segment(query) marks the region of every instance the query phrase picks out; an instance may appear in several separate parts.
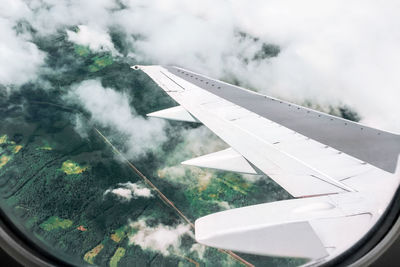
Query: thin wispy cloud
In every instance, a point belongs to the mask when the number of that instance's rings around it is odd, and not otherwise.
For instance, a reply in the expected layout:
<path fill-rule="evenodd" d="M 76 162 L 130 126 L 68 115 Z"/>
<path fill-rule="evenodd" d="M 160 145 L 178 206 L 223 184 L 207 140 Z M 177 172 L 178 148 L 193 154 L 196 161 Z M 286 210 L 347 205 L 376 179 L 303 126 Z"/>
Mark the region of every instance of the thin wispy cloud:
<path fill-rule="evenodd" d="M 79 25 L 77 31 L 67 30 L 68 40 L 79 45 L 88 46 L 91 51 L 96 52 L 101 52 L 108 51 L 115 55 L 119 54 L 118 53 L 115 48 L 112 42 L 109 34 L 101 29 L 91 28 L 85 25 Z"/>

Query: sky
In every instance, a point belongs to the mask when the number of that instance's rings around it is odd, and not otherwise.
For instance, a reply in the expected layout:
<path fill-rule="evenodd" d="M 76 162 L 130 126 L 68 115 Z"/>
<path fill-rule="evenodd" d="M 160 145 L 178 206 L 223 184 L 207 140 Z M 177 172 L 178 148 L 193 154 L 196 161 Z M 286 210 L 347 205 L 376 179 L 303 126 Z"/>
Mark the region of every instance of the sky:
<path fill-rule="evenodd" d="M 385 1 L 359 0 L 352 1 L 336 0 L 319 1 L 315 0 L 298 1 L 256 0 L 250 2 L 242 0 L 195 0 L 191 1 L 175 0 L 68 0 L 4 0 L 0 8 L 0 83 L 10 88 L 14 88 L 30 80 L 36 79 L 46 58 L 46 54 L 33 43 L 33 35 L 21 30 L 21 22 L 27 22 L 40 37 L 62 30 L 66 31 L 71 42 L 86 45 L 95 51 L 106 50 L 118 55 L 110 37 L 110 32 L 116 29 L 126 34 L 126 41 L 131 47 L 125 56 L 150 64 L 164 64 L 177 65 L 218 79 L 229 79 L 233 77 L 246 87 L 254 88 L 263 93 L 299 103 L 308 100 L 321 105 L 347 105 L 356 110 L 362 117 L 362 123 L 395 132 L 400 133 L 400 106 L 398 102 L 400 98 L 400 76 L 397 72 L 400 67 L 400 54 L 397 47 L 400 42 L 400 2 L 392 0 Z M 280 52 L 277 57 L 260 60 L 253 57 L 264 43 L 279 46 Z M 66 30 L 71 26 L 79 26 L 79 33 Z M 239 33 L 246 33 L 245 37 Z"/>

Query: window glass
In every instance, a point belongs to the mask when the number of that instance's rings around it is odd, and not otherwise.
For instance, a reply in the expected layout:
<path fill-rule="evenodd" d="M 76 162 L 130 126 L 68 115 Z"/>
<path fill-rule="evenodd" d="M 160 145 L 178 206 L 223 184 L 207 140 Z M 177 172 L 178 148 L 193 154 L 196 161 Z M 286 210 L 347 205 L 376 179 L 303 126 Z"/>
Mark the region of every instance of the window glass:
<path fill-rule="evenodd" d="M 194 1 L 145 1 L 111 0 L 95 1 L 6 0 L 2 4 L 8 9 L 0 11 L 0 209 L 23 236 L 43 250 L 73 265 L 129 266 L 297 266 L 306 263 L 306 259 L 250 255 L 203 246 L 195 242 L 194 223 L 196 219 L 215 212 L 294 198 L 267 176 L 253 175 L 184 166 L 180 162 L 225 149 L 229 146 L 202 124 L 166 120 L 148 117 L 149 113 L 176 106 L 176 102 L 143 72 L 131 70 L 133 65 L 169 65 L 180 66 L 229 83 L 283 99 L 281 103 L 295 112 L 308 110 L 283 101 L 295 103 L 353 121 L 369 124 L 362 127 L 363 133 L 370 133 L 368 126 L 399 132 L 398 61 L 394 60 L 400 40 L 395 22 L 399 17 L 396 7 L 363 2 L 361 12 L 359 3 L 299 4 L 295 1 L 283 4 L 260 1 L 251 5 L 243 1 Z M 385 212 L 385 206 L 398 183 L 386 172 L 390 186 L 378 192 L 387 198 L 359 207 L 350 205 L 354 199 L 331 199 L 333 203 L 318 203 L 292 210 L 308 212 L 342 208 L 343 216 L 361 215 L 367 221 L 370 215 L 375 219 Z M 341 178 L 335 182 L 321 172 L 324 179 L 314 175 L 322 187 L 339 186 L 343 192 L 352 192 L 353 178 L 365 173 L 362 165 L 350 173 L 333 170 Z M 329 235 L 330 240 L 323 240 L 329 223 L 319 222 L 322 227 L 308 227 L 312 237 L 316 228 L 322 235 L 313 239 L 326 254 L 337 249 L 328 242 L 340 245 L 340 237 Z M 210 92 L 225 92 L 229 86 L 180 69 L 179 75 L 200 84 Z M 382 205 L 372 212 L 362 209 L 372 203 Z M 324 115 L 307 111 L 308 118 L 315 117 L 323 121 Z M 396 141 L 398 136 L 386 132 L 380 137 Z M 326 160 L 320 165 L 328 168 L 339 162 Z M 400 150 L 394 144 L 388 158 Z M 287 145 L 278 141 L 272 144 L 281 147 Z M 324 197 L 335 191 L 324 192 L 318 196 Z M 347 121 L 343 124 L 349 129 L 352 124 Z M 317 144 L 310 153 L 321 149 Z M 337 123 L 334 118 L 323 123 Z M 346 158 L 344 165 L 353 159 Z"/>

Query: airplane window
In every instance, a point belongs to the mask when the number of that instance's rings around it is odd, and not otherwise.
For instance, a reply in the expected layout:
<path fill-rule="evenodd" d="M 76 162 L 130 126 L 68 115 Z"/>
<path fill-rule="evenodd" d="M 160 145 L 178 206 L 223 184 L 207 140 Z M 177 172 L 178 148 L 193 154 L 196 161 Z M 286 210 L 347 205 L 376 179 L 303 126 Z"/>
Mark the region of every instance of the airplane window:
<path fill-rule="evenodd" d="M 388 30 L 398 17 L 393 7 L 365 3 L 365 12 L 342 12 L 341 3 L 329 7 L 316 5 L 313 12 L 297 5 L 259 3 L 254 7 L 241 3 L 198 4 L 194 7 L 179 1 L 168 5 L 155 2 L 137 3 L 130 1 L 41 1 L 5 0 L 10 9 L 6 14 L 0 10 L 0 177 L 0 246 L 20 263 L 30 266 L 207 266 L 333 266 L 372 262 L 396 237 L 400 207 L 397 200 L 400 170 L 400 144 L 397 101 L 398 95 L 396 65 L 384 72 L 376 66 L 392 66 L 398 46 L 381 41 L 395 39 Z M 365 54 L 381 54 L 371 65 L 365 61 Z M 189 76 L 204 83 L 193 84 Z M 309 18 L 305 22 L 298 12 Z M 293 113 L 292 106 L 301 111 Z M 372 20 L 367 14 L 378 16 Z"/>

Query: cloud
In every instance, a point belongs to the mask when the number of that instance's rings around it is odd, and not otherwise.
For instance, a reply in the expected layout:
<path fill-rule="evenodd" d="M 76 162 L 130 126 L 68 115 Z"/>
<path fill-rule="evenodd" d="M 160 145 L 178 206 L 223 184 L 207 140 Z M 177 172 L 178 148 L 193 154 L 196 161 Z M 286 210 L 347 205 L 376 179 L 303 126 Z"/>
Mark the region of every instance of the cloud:
<path fill-rule="evenodd" d="M 232 75 L 238 78 L 245 84 L 269 94 L 298 102 L 309 100 L 323 104 L 344 104 L 355 108 L 364 118 L 363 122 L 373 126 L 400 131 L 400 123 L 397 117 L 400 107 L 396 103 L 400 96 L 397 86 L 400 81 L 396 71 L 400 66 L 400 59 L 397 52 L 397 45 L 400 41 L 400 35 L 397 30 L 400 20 L 397 14 L 397 1 L 386 1 L 383 6 L 375 1 L 357 1 L 350 4 L 346 1 L 323 1 L 310 0 L 300 3 L 293 1 L 254 1 L 250 4 L 246 1 L 227 1 L 216 3 L 212 1 L 193 1 L 189 4 L 178 0 L 167 2 L 155 0 L 138 3 L 134 1 L 126 1 L 131 10 L 139 8 L 140 12 L 122 11 L 118 21 L 129 31 L 138 32 L 145 37 L 136 43 L 136 48 L 150 61 L 165 64 L 177 64 L 219 78 Z M 243 61 L 242 58 L 251 58 L 260 49 L 262 42 L 276 44 L 282 48 L 277 58 Z M 246 32 L 250 35 L 256 37 L 258 41 L 236 35 L 238 31 Z M 141 25 L 140 29 L 134 29 L 135 25 Z"/>
<path fill-rule="evenodd" d="M 121 11 L 117 21 L 128 31 L 138 33 L 144 37 L 135 43 L 136 48 L 146 60 L 156 63 L 180 65 L 218 78 L 235 76 L 244 84 L 260 90 L 265 93 L 301 103 L 306 100 L 326 104 L 339 105 L 344 104 L 354 108 L 360 113 L 365 124 L 400 131 L 400 123 L 396 115 L 400 113 L 400 106 L 396 104 L 400 96 L 399 86 L 400 78 L 396 71 L 400 66 L 400 57 L 396 47 L 400 41 L 398 7 L 397 1 L 385 1 L 385 5 L 374 1 L 326 1 L 308 0 L 304 2 L 292 1 L 222 1 L 194 1 L 188 2 L 176 0 L 169 1 L 153 0 L 151 1 L 125 1 L 129 9 Z M 263 42 L 281 46 L 281 51 L 277 57 L 263 60 L 252 60 L 255 51 L 259 50 Z M 236 32 L 244 32 L 259 39 L 243 38 Z"/>
<path fill-rule="evenodd" d="M 151 190 L 140 183 L 134 183 L 128 182 L 126 183 L 120 183 L 118 184 L 119 188 L 111 189 L 111 188 L 106 190 L 103 195 L 113 194 L 119 198 L 123 201 L 129 201 L 132 199 L 136 199 L 140 197 L 145 198 L 149 198 L 153 197 Z"/>
<path fill-rule="evenodd" d="M 204 254 L 206 250 L 207 247 L 198 243 L 194 243 L 196 244 L 193 244 L 190 250 L 190 252 L 195 252 L 200 259 L 203 259 L 204 258 Z"/>
<path fill-rule="evenodd" d="M 129 102 L 129 96 L 124 93 L 118 92 L 110 88 L 103 88 L 99 80 L 87 80 L 73 87 L 65 98 L 69 103 L 77 103 L 83 107 L 91 114 L 91 121 L 103 127 L 110 129 L 110 134 L 106 136 L 123 147 L 123 151 L 129 158 L 136 159 L 151 151 L 157 150 L 167 138 L 163 130 L 165 123 L 162 119 L 150 118 L 148 119 L 136 114 L 136 112 Z"/>
<path fill-rule="evenodd" d="M 107 195 L 107 194 L 111 193 L 119 197 L 120 199 L 125 200 L 131 200 L 133 196 L 132 195 L 132 191 L 130 189 L 122 188 L 119 188 L 115 189 L 107 189 L 104 193 L 103 195 Z"/>
<path fill-rule="evenodd" d="M 101 29 L 90 28 L 90 27 L 83 25 L 79 25 L 77 32 L 67 30 L 68 40 L 77 44 L 80 45 L 88 46 L 91 50 L 95 52 L 110 51 L 113 55 L 117 55 L 118 53 L 115 48 L 112 42 L 109 34 Z"/>
<path fill-rule="evenodd" d="M 137 231 L 134 234 L 129 236 L 129 244 L 134 244 L 140 246 L 144 250 L 149 250 L 156 251 L 161 253 L 165 256 L 172 254 L 180 254 L 181 239 L 184 235 L 188 235 L 193 236 L 189 225 L 181 224 L 174 226 L 169 226 L 161 224 L 154 227 L 149 226 L 146 222 L 146 218 L 141 218 L 134 222 L 130 222 L 129 226 Z"/>
<path fill-rule="evenodd" d="M 0 16 L 0 33 L 1 31 L 0 40 L 0 83 L 7 86 L 10 85 L 20 85 L 30 80 L 35 79 L 38 69 L 44 62 L 45 54 L 39 50 L 35 44 L 30 41 L 30 35 L 18 34 L 14 28 L 15 24 L 13 20 Z"/>
<path fill-rule="evenodd" d="M 3 5 L 0 6 L 0 17 L 7 19 L 14 22 L 31 14 L 31 11 L 28 6 L 24 1 L 18 0 L 4 0 L 2 1 Z"/>
<path fill-rule="evenodd" d="M 140 184 L 136 183 L 126 182 L 128 183 L 120 184 L 120 185 L 130 189 L 134 197 L 141 197 L 148 198 L 153 197 L 151 190 L 144 186 Z"/>
<path fill-rule="evenodd" d="M 87 120 L 82 116 L 84 115 L 77 114 L 73 122 L 75 131 L 83 138 L 88 138 L 89 135 L 88 134 L 91 128 L 88 124 L 87 126 Z"/>
<path fill-rule="evenodd" d="M 25 19 L 42 35 L 46 35 L 54 33 L 58 30 L 67 27 L 81 25 L 86 25 L 90 27 L 95 27 L 99 29 L 106 29 L 111 23 L 112 13 L 114 9 L 119 9 L 118 1 L 112 0 L 89 0 L 85 1 L 75 0 L 32 0 L 28 1 L 20 0 L 8 0 L 8 2 L 20 2 L 19 6 L 23 7 L 28 10 L 23 17 Z M 21 17 L 21 15 L 16 12 L 15 17 Z"/>
<path fill-rule="evenodd" d="M 398 8 L 398 1 L 389 0 L 382 4 L 372 0 L 362 1 L 327 0 L 322 2 L 315 0 L 298 1 L 256 0 L 251 2 L 240 0 L 215 1 L 151 0 L 93 0 L 85 1 L 33 0 L 29 1 L 9 0 L 0 8 L 0 14 L 12 24 L 21 19 L 27 20 L 41 35 L 53 33 L 58 29 L 76 25 L 87 28 L 86 34 L 71 36 L 72 40 L 98 47 L 110 45 L 108 34 L 113 27 L 126 33 L 127 42 L 132 44 L 131 51 L 135 58 L 149 63 L 179 65 L 214 77 L 233 80 L 234 77 L 244 85 L 274 96 L 301 103 L 308 100 L 324 105 L 347 105 L 357 110 L 366 124 L 400 132 L 400 123 L 397 116 L 400 112 L 400 105 L 396 104 L 400 96 L 400 76 L 396 73 L 400 66 L 400 55 L 397 51 L 400 40 Z M 14 58 L 20 58 L 11 64 L 22 63 L 15 67 L 13 73 L 28 73 L 19 77 L 7 74 L 2 79 L 7 83 L 30 76 L 40 61 L 36 49 L 25 42 L 16 42 L 19 44 L 6 46 L 16 48 Z M 281 52 L 274 58 L 256 58 L 264 44 L 277 44 Z M 15 36 L 9 34 L 7 25 L 5 39 L 15 40 Z M 88 42 L 89 35 L 95 37 Z M 11 62 L 6 57 L 4 62 Z M 13 55 L 13 51 L 6 54 Z"/>
<path fill-rule="evenodd" d="M 350 3 L 346 1 L 326 1 L 322 2 L 310 0 L 304 2 L 260 1 L 255 2 L 245 10 L 239 10 L 239 16 L 246 19 L 245 30 L 281 46 L 281 52 L 278 57 L 271 59 L 269 64 L 254 64 L 249 66 L 249 71 L 255 74 L 247 76 L 252 79 L 255 86 L 275 95 L 281 95 L 286 98 L 298 100 L 310 99 L 314 101 L 333 104 L 343 102 L 359 111 L 367 124 L 392 130 L 400 131 L 400 123 L 395 114 L 399 114 L 399 107 L 396 103 L 400 93 L 397 87 L 400 79 L 395 70 L 400 67 L 400 57 L 396 50 L 396 45 L 400 40 L 400 33 L 396 30 L 400 22 L 399 18 L 396 14 L 398 3 L 394 1 L 387 1 L 382 5 L 374 1 L 356 1 Z M 252 13 L 251 19 L 245 16 L 248 12 Z M 258 23 L 266 26 L 262 27 L 253 27 Z"/>

